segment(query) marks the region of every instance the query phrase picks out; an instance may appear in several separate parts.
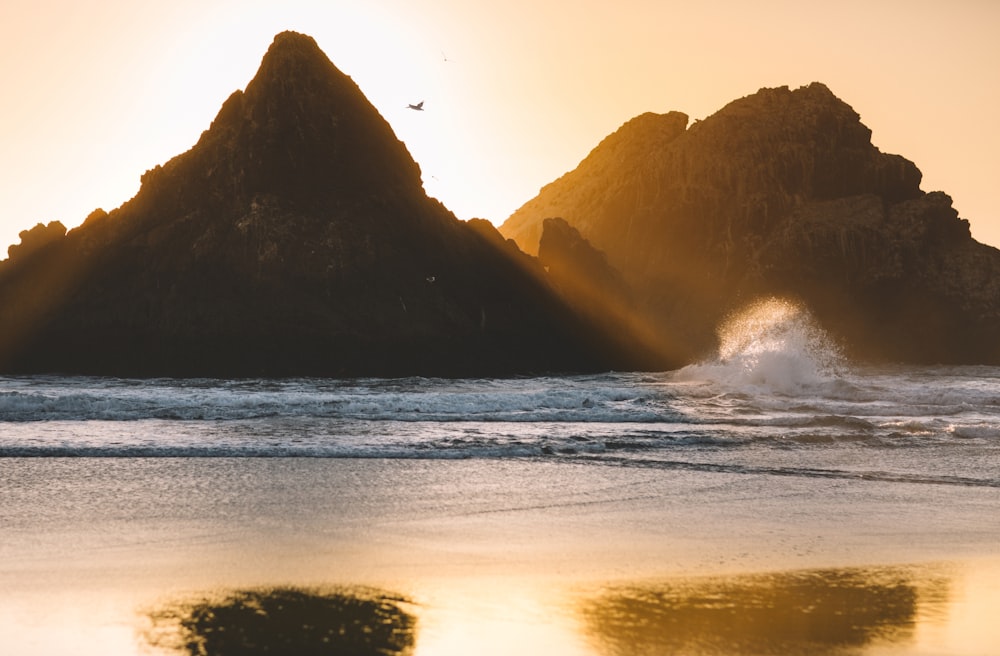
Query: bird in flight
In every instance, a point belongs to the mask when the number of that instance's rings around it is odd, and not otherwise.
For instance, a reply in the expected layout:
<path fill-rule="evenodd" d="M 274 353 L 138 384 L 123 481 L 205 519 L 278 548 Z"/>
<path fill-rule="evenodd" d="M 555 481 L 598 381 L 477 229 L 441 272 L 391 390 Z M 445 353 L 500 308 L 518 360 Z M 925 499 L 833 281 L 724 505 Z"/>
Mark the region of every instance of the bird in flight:
<path fill-rule="evenodd" d="M 424 101 L 422 101 L 416 104 L 408 104 L 407 108 L 418 111 L 423 111 L 423 109 Z"/>

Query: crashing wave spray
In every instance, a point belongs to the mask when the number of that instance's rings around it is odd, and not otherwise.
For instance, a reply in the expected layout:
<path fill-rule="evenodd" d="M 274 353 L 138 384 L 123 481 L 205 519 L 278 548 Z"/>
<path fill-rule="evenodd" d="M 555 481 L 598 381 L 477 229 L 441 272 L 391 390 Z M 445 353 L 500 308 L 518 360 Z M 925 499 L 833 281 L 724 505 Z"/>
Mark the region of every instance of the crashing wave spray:
<path fill-rule="evenodd" d="M 801 304 L 783 298 L 767 298 L 756 302 L 730 316 L 717 330 L 720 343 L 717 357 L 712 361 L 687 367 L 681 372 L 684 378 L 704 378 L 741 387 L 752 385 L 786 393 L 794 392 L 804 386 L 826 382 L 838 378 L 845 365 L 842 355 L 830 339 Z"/>

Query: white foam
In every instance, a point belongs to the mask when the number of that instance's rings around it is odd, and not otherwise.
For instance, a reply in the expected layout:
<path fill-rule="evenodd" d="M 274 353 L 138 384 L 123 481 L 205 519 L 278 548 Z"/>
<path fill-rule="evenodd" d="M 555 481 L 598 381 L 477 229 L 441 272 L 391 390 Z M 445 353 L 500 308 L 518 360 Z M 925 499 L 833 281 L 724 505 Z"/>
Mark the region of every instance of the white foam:
<path fill-rule="evenodd" d="M 729 390 L 764 391 L 792 395 L 817 386 L 833 384 L 840 380 L 845 363 L 835 345 L 816 323 L 805 308 L 785 299 L 769 298 L 757 302 L 732 315 L 719 328 L 720 346 L 716 357 L 708 361 L 688 366 L 677 372 L 676 379 L 689 381 L 700 380 L 718 384 Z"/>
<path fill-rule="evenodd" d="M 978 423 L 969 425 L 954 425 L 949 428 L 949 432 L 956 437 L 970 439 L 977 439 L 994 441 L 1000 439 L 1000 425 L 983 423 Z"/>

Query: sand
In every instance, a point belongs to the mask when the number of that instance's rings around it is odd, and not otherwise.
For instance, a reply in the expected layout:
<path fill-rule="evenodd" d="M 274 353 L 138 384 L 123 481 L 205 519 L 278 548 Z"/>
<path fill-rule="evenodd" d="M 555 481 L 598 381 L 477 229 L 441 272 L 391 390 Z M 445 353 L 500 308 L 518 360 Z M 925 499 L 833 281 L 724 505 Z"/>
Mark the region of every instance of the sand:
<path fill-rule="evenodd" d="M 356 586 L 388 592 L 415 621 L 412 653 L 424 656 L 460 654 L 559 654 L 726 653 L 726 645 L 757 651 L 827 653 L 916 654 L 986 654 L 1000 639 L 992 614 L 1000 604 L 1000 490 L 995 488 L 632 468 L 525 460 L 147 459 L 10 459 L 0 460 L 2 540 L 0 544 L 0 632 L 4 654 L 156 654 L 149 642 L 151 619 L 182 602 L 235 590 L 289 586 L 310 589 Z"/>

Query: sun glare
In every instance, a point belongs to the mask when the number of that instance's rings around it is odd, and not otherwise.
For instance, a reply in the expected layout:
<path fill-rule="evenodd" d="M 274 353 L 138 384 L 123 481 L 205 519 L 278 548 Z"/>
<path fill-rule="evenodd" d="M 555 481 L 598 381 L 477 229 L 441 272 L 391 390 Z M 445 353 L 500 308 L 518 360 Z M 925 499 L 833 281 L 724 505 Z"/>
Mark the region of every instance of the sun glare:
<path fill-rule="evenodd" d="M 464 656 L 473 652 L 483 656 L 517 654 L 546 654 L 552 656 L 587 656 L 593 654 L 580 630 L 579 622 L 574 616 L 570 598 L 550 589 L 542 581 L 504 577 L 500 578 L 453 581 L 435 591 L 419 620 L 420 626 L 414 656 Z"/>
<path fill-rule="evenodd" d="M 798 305 L 786 299 L 776 298 L 768 298 L 757 302 L 729 317 L 718 330 L 720 340 L 719 359 L 726 360 L 741 354 L 751 354 L 779 350 L 783 347 L 790 327 L 799 323 L 804 315 L 803 309 Z"/>

